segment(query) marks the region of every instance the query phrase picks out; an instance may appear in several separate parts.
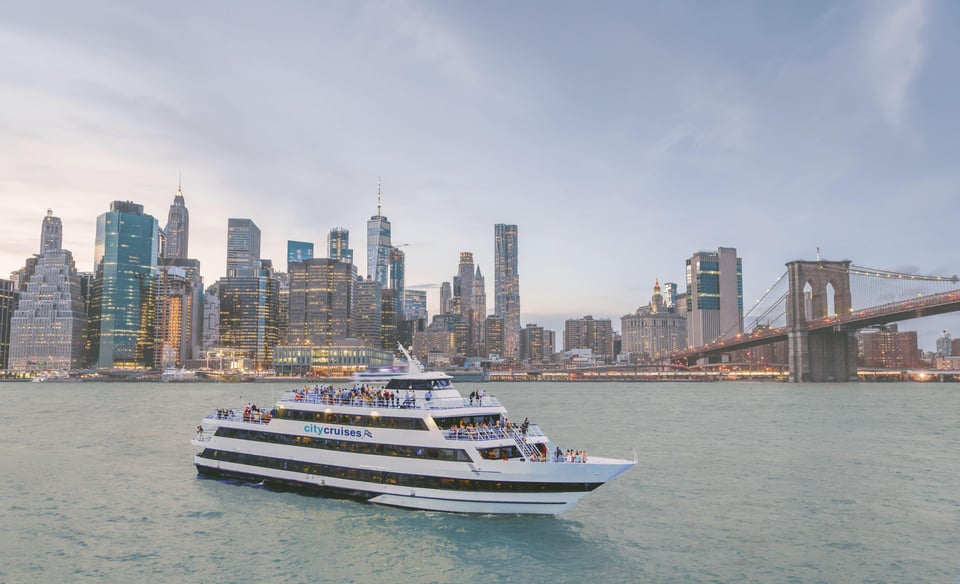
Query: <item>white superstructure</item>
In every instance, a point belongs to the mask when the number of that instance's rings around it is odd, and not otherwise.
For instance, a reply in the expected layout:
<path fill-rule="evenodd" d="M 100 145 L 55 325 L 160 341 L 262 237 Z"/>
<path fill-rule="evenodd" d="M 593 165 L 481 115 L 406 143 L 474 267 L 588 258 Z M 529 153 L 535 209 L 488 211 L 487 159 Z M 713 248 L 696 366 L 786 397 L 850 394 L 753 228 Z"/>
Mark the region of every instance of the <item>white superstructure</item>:
<path fill-rule="evenodd" d="M 385 389 L 373 390 L 368 388 L 299 390 L 284 394 L 271 412 L 248 408 L 220 410 L 204 418 L 193 443 L 204 448 L 194 459 L 200 474 L 250 480 L 365 499 L 375 503 L 419 509 L 471 513 L 557 514 L 572 508 L 581 497 L 633 466 L 636 461 L 584 456 L 585 462 L 559 462 L 552 444 L 536 425 L 509 422 L 506 410 L 491 396 L 464 398 L 453 386 L 449 376 L 441 372 L 414 372 L 391 379 Z"/>

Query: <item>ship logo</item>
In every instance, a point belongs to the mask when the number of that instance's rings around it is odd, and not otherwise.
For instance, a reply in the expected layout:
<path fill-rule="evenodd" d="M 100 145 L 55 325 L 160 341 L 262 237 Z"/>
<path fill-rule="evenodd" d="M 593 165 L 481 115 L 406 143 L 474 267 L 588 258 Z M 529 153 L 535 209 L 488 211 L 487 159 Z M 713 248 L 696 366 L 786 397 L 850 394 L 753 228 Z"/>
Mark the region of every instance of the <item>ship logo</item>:
<path fill-rule="evenodd" d="M 366 429 L 364 429 L 364 437 L 374 438 L 373 437 L 373 435 L 371 431 Z"/>

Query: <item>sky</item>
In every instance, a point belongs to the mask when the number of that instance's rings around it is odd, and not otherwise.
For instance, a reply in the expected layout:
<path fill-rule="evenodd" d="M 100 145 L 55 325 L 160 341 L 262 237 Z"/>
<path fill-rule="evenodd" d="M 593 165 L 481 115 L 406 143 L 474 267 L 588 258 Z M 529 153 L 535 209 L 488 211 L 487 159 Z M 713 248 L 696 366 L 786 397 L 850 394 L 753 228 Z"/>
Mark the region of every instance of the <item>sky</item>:
<path fill-rule="evenodd" d="M 164 227 L 180 176 L 190 219 L 190 256 L 199 259 L 208 285 L 225 273 L 227 218 L 251 217 L 262 231 L 262 256 L 285 268 L 286 240 L 312 241 L 323 251 L 330 227 L 349 228 L 356 264 L 365 272 L 366 222 L 376 211 L 378 183 L 395 244 L 406 244 L 406 286 L 427 288 L 431 313 L 436 313 L 440 282 L 452 280 L 461 251 L 471 251 L 486 278 L 489 309 L 493 309 L 494 223 L 518 224 L 522 324 L 538 323 L 562 335 L 563 320 L 589 315 L 615 321 L 649 301 L 654 281 L 684 283 L 684 262 L 696 251 L 735 246 L 743 262 L 744 303 L 751 306 L 795 259 L 849 259 L 862 266 L 937 275 L 960 274 L 955 241 L 960 207 L 960 75 L 960 4 L 944 0 L 817 2 L 252 2 L 39 2 L 4 7 L 0 33 L 0 275 L 14 271 L 39 249 L 40 223 L 48 207 L 64 221 L 64 242 L 83 271 L 92 269 L 96 218 L 115 200 L 135 200 Z M 931 349 L 941 327 L 960 337 L 960 314 L 903 323 L 900 330 L 919 330 L 921 348 Z"/>

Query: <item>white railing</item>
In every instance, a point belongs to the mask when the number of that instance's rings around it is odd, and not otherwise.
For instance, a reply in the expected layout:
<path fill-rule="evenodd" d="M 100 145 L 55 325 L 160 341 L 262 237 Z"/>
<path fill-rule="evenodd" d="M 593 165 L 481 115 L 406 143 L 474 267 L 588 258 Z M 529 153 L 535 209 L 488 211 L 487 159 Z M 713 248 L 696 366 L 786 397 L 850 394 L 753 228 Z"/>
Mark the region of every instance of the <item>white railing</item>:
<path fill-rule="evenodd" d="M 371 396 L 364 394 L 338 393 L 338 394 L 290 391 L 283 393 L 278 401 L 282 403 L 302 403 L 318 405 L 339 405 L 355 407 L 397 409 L 450 409 L 466 407 L 501 407 L 500 401 L 491 396 L 485 396 L 480 404 L 475 401 L 472 405 L 467 398 L 460 397 L 454 398 L 436 398 L 428 400 L 422 397 L 413 397 L 407 398 L 401 395 L 395 395 L 390 398 Z"/>

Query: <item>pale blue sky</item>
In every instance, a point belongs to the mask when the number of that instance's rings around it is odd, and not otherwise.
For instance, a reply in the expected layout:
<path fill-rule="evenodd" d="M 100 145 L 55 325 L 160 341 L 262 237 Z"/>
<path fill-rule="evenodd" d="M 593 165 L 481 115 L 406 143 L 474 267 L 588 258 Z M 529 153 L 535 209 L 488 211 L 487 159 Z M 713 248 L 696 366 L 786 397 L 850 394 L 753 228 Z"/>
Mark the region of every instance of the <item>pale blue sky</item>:
<path fill-rule="evenodd" d="M 191 218 L 191 255 L 201 260 L 208 284 L 224 273 L 227 217 L 251 217 L 263 230 L 263 255 L 284 268 L 286 239 L 314 241 L 321 249 L 331 226 L 349 228 L 357 265 L 365 266 L 365 221 L 375 212 L 377 176 L 383 178 L 383 210 L 393 223 L 394 243 L 407 243 L 407 285 L 436 284 L 455 274 L 459 251 L 473 251 L 488 282 L 488 306 L 493 306 L 493 224 L 519 224 L 522 319 L 559 330 L 564 319 L 588 314 L 615 319 L 649 300 L 653 280 L 683 282 L 684 260 L 697 250 L 735 246 L 743 259 L 745 303 L 751 305 L 793 259 L 846 258 L 865 266 L 940 274 L 960 273 L 955 243 L 960 206 L 959 4 L 946 1 L 911 0 L 902 2 L 421 2 L 164 2 L 33 2 L 3 9 L 0 33 L 0 193 L 3 203 L 0 274 L 14 270 L 38 247 L 40 220 L 49 206 L 64 220 L 65 247 L 73 250 L 81 269 L 91 269 L 96 218 L 114 199 L 134 199 L 164 224 L 180 171 Z M 932 349 L 935 331 L 945 326 L 960 337 L 960 315 L 903 326 L 921 331 L 921 346 Z"/>

